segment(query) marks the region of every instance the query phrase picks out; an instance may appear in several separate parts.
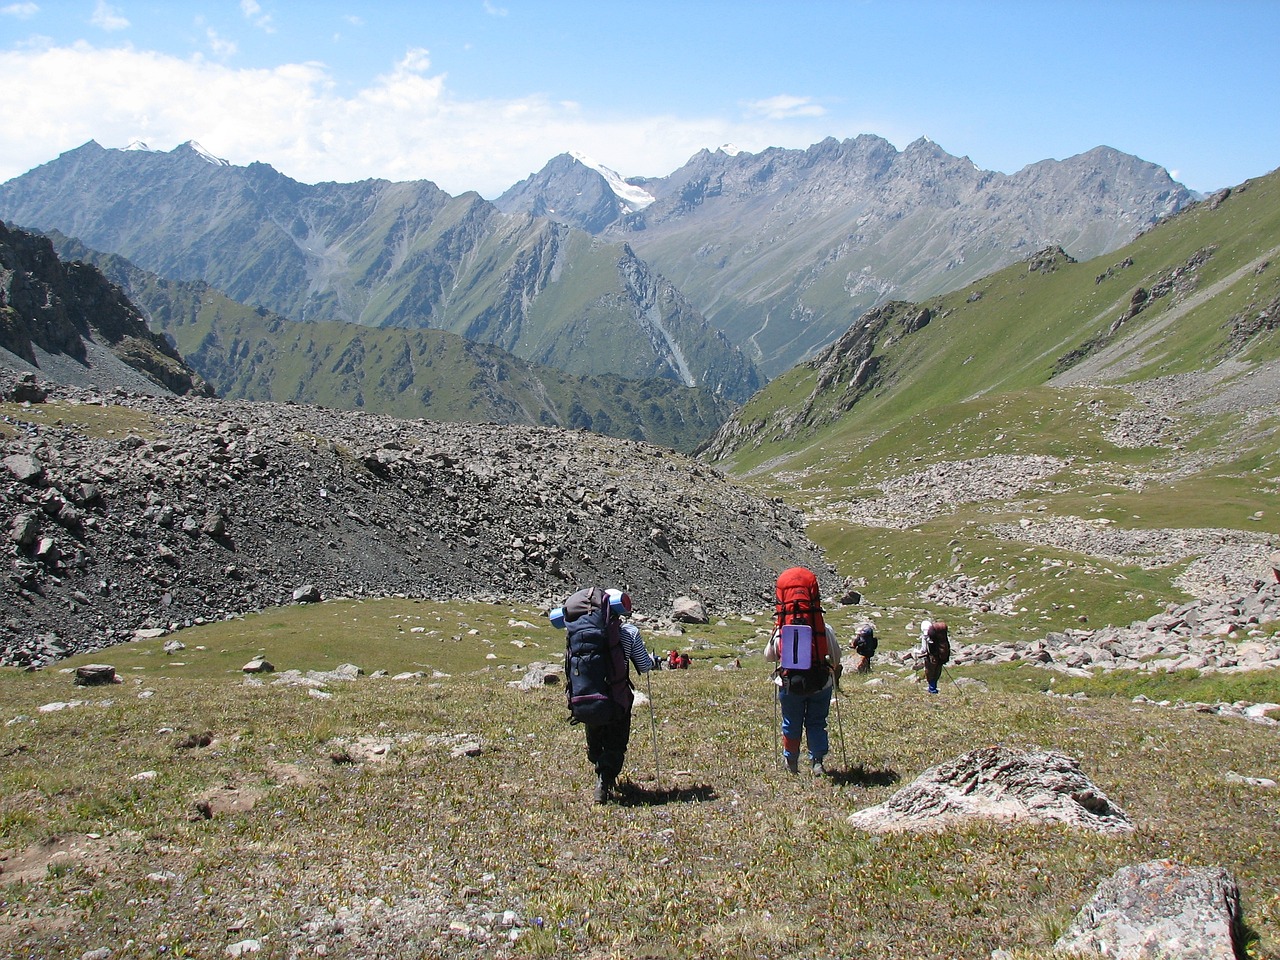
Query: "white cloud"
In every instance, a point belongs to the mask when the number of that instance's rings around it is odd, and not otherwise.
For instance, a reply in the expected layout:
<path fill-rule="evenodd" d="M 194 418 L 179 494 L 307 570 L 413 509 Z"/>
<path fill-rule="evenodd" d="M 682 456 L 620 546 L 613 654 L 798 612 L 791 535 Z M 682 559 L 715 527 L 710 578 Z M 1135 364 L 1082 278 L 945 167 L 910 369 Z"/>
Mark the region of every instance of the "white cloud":
<path fill-rule="evenodd" d="M 238 48 L 236 42 L 221 38 L 218 34 L 212 27 L 206 29 L 207 36 L 211 50 L 214 55 L 222 59 L 230 58 L 236 53 Z"/>
<path fill-rule="evenodd" d="M 483 7 L 486 13 L 492 16 L 502 17 L 506 17 L 509 12 L 507 8 L 497 6 L 488 0 L 484 0 Z"/>
<path fill-rule="evenodd" d="M 264 14 L 260 3 L 255 0 L 240 0 L 241 14 L 254 25 L 268 33 L 273 33 L 275 29 L 270 14 Z"/>
<path fill-rule="evenodd" d="M 109 4 L 104 0 L 97 1 L 91 21 L 94 25 L 109 32 L 125 29 L 130 26 L 128 19 L 123 16 L 118 9 Z"/>
<path fill-rule="evenodd" d="M 808 97 L 800 97 L 785 95 L 779 95 L 773 97 L 745 103 L 744 106 L 749 116 L 756 116 L 771 120 L 783 120 L 801 117 L 806 118 L 822 117 L 827 113 L 826 109 Z"/>
<path fill-rule="evenodd" d="M 410 48 L 402 59 L 396 66 L 395 76 L 407 74 L 418 74 L 426 72 L 430 66 L 429 51 L 424 48 Z"/>
<path fill-rule="evenodd" d="M 35 16 L 39 11 L 39 6 L 33 2 L 23 2 L 10 4 L 0 8 L 0 15 L 10 16 L 20 19 L 29 19 Z"/>
<path fill-rule="evenodd" d="M 411 48 L 391 69 L 354 94 L 342 95 L 328 67 L 314 62 L 286 64 L 269 69 L 239 69 L 199 55 L 184 59 L 129 47 L 55 46 L 47 41 L 43 47 L 0 51 L 0 76 L 6 77 L 6 122 L 24 136 L 0 138 L 0 181 L 14 177 L 92 139 L 107 147 L 121 147 L 139 139 L 162 151 L 192 139 L 238 166 L 261 160 L 301 182 L 428 179 L 454 195 L 473 189 L 491 198 L 562 153 L 576 148 L 625 175 L 667 175 L 701 149 L 731 141 L 752 152 L 773 145 L 807 145 L 830 133 L 799 121 L 734 123 L 715 117 L 588 115 L 579 104 L 534 95 L 497 100 L 462 101 L 450 94 L 444 73 L 432 73 L 428 50 Z"/>

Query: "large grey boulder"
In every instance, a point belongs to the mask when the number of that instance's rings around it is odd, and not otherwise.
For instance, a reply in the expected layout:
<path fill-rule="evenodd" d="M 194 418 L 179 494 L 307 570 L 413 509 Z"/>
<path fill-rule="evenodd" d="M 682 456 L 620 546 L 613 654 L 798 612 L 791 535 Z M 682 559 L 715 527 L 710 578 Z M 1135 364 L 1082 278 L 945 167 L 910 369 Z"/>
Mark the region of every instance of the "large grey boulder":
<path fill-rule="evenodd" d="M 87 664 L 76 668 L 74 672 L 74 681 L 77 686 L 91 686 L 111 684 L 120 682 L 114 666 L 103 664 Z"/>
<path fill-rule="evenodd" d="M 513 681 L 508 685 L 525 692 L 551 686 L 558 686 L 563 684 L 563 664 L 535 661 L 529 665 L 523 677 L 518 681 Z"/>
<path fill-rule="evenodd" d="M 43 484 L 46 478 L 45 469 L 40 460 L 30 454 L 12 454 L 4 458 L 3 464 L 8 473 L 19 482 L 33 486 L 39 486 Z"/>
<path fill-rule="evenodd" d="M 673 601 L 672 610 L 672 619 L 681 623 L 705 624 L 710 621 L 703 602 L 687 596 L 680 596 Z"/>
<path fill-rule="evenodd" d="M 1165 859 L 1125 867 L 1099 884 L 1093 896 L 1055 945 L 1055 951 L 1074 954 L 1097 954 L 1117 960 L 1146 960 L 1150 958 L 1176 958 L 1180 960 L 1234 960 L 1245 955 L 1236 942 L 1240 931 L 1239 887 L 1223 868 L 1193 868 Z"/>
<path fill-rule="evenodd" d="M 929 769 L 882 804 L 858 811 L 848 817 L 849 824 L 875 832 L 942 829 L 956 821 L 969 819 L 1020 820 L 1067 824 L 1109 833 L 1129 832 L 1134 828 L 1125 813 L 1117 807 L 1081 771 L 1075 760 L 1057 752 L 1030 752 L 999 745 L 973 750 L 954 760 Z"/>

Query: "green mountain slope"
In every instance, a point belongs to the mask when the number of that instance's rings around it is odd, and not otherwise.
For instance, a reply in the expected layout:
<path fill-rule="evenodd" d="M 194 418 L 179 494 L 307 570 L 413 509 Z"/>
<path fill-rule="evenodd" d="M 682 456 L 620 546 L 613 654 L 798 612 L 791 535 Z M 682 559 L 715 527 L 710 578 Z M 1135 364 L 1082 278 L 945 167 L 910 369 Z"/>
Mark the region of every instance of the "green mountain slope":
<path fill-rule="evenodd" d="M 1082 264 L 1052 248 L 946 296 L 917 303 L 892 302 L 865 314 L 835 344 L 760 390 L 708 445 L 704 455 L 809 508 L 816 519 L 812 534 L 841 557 L 845 574 L 868 577 L 868 591 L 918 612 L 939 602 L 938 582 L 977 581 L 984 599 L 953 612 L 981 630 L 1034 633 L 1080 625 L 1080 609 L 1114 624 L 1150 614 L 1157 603 L 1270 574 L 1264 560 L 1280 530 L 1275 498 L 1280 479 L 1280 217 L 1280 174 L 1274 173 L 1188 208 L 1114 253 Z M 1028 542 L 1048 549 L 1047 567 L 1025 570 Z M 992 614 L 1001 597 L 1012 612 Z"/>
<path fill-rule="evenodd" d="M 238 303 L 204 283 L 168 281 L 140 269 L 120 257 L 89 250 L 77 241 L 55 235 L 55 245 L 62 258 L 94 263 L 144 309 L 153 328 L 171 338 L 184 358 L 226 398 L 289 401 L 442 421 L 521 423 L 578 428 L 688 451 L 710 435 L 732 410 L 732 404 L 706 389 L 686 387 L 664 376 L 635 380 L 606 375 L 575 375 L 520 359 L 502 349 L 437 330 L 374 329 L 356 324 L 326 322 L 300 323 Z"/>

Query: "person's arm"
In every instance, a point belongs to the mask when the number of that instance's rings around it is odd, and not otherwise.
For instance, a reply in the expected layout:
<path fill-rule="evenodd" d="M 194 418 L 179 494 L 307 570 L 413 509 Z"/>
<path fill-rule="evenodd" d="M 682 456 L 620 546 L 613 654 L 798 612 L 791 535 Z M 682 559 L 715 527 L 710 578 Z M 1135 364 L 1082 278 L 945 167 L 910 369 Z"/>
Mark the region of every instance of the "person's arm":
<path fill-rule="evenodd" d="M 780 660 L 779 641 L 779 630 L 775 629 L 766 645 L 764 652 L 765 660 L 769 662 L 777 662 Z"/>
<path fill-rule="evenodd" d="M 660 667 L 660 658 L 650 653 L 644 646 L 639 629 L 631 623 L 623 623 L 621 627 L 621 636 L 624 653 L 635 666 L 638 672 L 643 674 Z"/>
<path fill-rule="evenodd" d="M 839 667 L 841 663 L 841 650 L 834 629 L 828 624 L 826 628 L 828 659 L 833 668 Z"/>

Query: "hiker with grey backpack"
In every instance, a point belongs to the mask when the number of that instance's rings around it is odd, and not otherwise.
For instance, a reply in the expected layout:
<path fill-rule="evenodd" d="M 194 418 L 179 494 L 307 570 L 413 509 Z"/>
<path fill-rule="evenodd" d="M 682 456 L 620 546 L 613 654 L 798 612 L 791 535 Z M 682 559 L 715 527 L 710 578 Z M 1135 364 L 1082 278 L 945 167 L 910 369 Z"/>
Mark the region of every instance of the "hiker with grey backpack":
<path fill-rule="evenodd" d="M 629 744 L 634 697 L 628 663 L 643 675 L 660 668 L 663 660 L 645 649 L 638 627 L 622 621 L 632 613 L 631 597 L 620 590 L 589 587 L 577 591 L 549 614 L 553 625 L 566 629 L 566 693 L 571 722 L 585 726 L 587 756 L 597 775 L 594 802 L 604 804 L 613 797 Z"/>
<path fill-rule="evenodd" d="M 857 628 L 854 639 L 851 643 L 851 649 L 858 655 L 859 659 L 855 669 L 857 673 L 869 673 L 872 669 L 872 659 L 878 647 L 878 640 L 872 624 L 868 622 L 864 622 Z"/>

